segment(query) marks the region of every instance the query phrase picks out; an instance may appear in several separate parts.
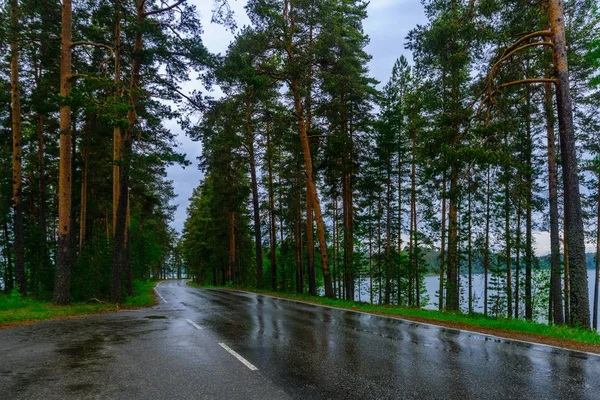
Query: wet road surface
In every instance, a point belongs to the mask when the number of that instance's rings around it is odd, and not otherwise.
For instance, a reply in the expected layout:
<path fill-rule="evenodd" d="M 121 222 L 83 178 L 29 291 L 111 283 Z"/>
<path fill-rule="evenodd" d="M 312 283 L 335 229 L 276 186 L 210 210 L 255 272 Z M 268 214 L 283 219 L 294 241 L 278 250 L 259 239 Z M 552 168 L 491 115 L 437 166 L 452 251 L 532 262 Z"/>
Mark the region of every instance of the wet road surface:
<path fill-rule="evenodd" d="M 188 287 L 184 281 L 166 281 L 157 286 L 160 304 L 154 308 L 39 323 L 0 331 L 0 399 L 113 399 L 498 399 L 600 399 L 600 356 L 500 339 L 477 334 L 347 311 L 333 309 L 248 293 Z"/>

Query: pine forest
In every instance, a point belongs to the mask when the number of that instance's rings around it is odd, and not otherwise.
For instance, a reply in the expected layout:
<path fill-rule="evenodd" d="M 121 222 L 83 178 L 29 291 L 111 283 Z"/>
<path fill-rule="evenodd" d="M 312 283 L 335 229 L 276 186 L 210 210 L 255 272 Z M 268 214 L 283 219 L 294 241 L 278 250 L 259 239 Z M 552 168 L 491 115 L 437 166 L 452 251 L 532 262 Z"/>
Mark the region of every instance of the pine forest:
<path fill-rule="evenodd" d="M 421 0 L 427 23 L 412 26 L 386 82 L 378 82 L 370 72 L 369 38 L 364 28 L 370 5 L 364 0 L 248 0 L 244 8 L 249 24 L 240 25 L 227 0 L 201 3 L 188 0 L 12 0 L 2 2 L 0 13 L 0 45 L 5 49 L 0 68 L 0 272 L 3 291 L 62 305 L 94 299 L 122 304 L 142 280 L 188 277 L 198 284 L 305 294 L 398 307 L 422 308 L 502 319 L 519 319 L 598 330 L 600 253 L 600 4 L 595 0 Z M 197 171 L 183 229 L 179 233 L 173 223 L 177 193 L 166 169 L 177 164 Z M 214 22 L 225 26 L 233 38 L 226 51 L 217 55 L 207 49 L 199 14 L 210 14 Z M 178 145 L 181 131 L 203 152 L 197 160 L 185 155 L 190 149 Z M 434 291 L 425 289 L 428 279 L 435 283 Z"/>

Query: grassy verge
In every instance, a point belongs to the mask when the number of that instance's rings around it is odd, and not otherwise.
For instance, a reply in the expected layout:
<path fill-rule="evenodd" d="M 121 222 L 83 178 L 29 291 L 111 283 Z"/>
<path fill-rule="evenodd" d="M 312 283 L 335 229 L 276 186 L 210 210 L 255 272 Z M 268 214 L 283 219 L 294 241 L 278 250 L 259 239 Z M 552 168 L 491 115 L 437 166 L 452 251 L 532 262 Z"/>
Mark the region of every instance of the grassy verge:
<path fill-rule="evenodd" d="M 7 326 L 16 325 L 42 320 L 58 318 L 63 318 L 115 311 L 125 308 L 134 308 L 151 306 L 157 304 L 153 291 L 156 281 L 134 281 L 134 295 L 127 298 L 123 304 L 119 305 L 111 303 L 101 303 L 97 302 L 83 303 L 76 303 L 66 306 L 54 306 L 50 302 L 40 301 L 30 298 L 21 298 L 16 292 L 9 295 L 0 294 L 0 328 Z"/>
<path fill-rule="evenodd" d="M 383 306 L 307 295 L 274 292 L 266 290 L 262 290 L 242 288 L 233 288 L 242 290 L 309 302 L 317 304 L 381 315 L 395 316 L 423 322 L 494 334 L 503 332 L 524 334 L 539 337 L 546 337 L 560 340 L 571 341 L 594 346 L 600 346 L 600 336 L 597 332 L 565 326 L 554 326 L 522 320 L 496 318 L 486 317 L 481 314 L 474 314 L 470 315 L 412 308 L 392 306 Z M 190 282 L 188 284 L 195 287 L 214 288 L 214 286 L 200 285 Z M 512 335 L 505 336 L 526 340 L 528 338 Z"/>

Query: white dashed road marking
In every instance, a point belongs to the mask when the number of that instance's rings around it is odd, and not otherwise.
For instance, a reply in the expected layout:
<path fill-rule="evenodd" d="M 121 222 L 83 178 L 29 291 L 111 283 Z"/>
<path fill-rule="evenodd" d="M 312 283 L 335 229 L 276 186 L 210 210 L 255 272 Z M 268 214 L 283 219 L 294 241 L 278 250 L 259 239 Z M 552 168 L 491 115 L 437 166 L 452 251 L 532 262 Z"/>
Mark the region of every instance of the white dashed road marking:
<path fill-rule="evenodd" d="M 194 327 L 199 330 L 202 330 L 202 327 L 198 325 L 192 321 L 188 319 L 185 320 Z"/>
<path fill-rule="evenodd" d="M 219 345 L 236 358 L 252 371 L 255 371 L 259 369 L 245 359 L 240 355 L 225 344 L 223 343 L 219 343 Z"/>

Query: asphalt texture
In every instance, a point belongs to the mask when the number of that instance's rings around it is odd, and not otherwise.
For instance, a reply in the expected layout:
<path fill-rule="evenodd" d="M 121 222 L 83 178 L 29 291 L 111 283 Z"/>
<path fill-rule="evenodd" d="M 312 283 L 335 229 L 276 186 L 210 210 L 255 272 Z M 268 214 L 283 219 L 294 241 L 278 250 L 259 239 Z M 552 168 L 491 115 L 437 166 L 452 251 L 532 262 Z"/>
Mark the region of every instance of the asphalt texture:
<path fill-rule="evenodd" d="M 362 399 L 600 399 L 600 360 L 598 356 L 377 316 L 323 307 L 249 293 L 188 287 L 183 281 L 165 281 L 157 287 L 160 304 L 152 308 L 62 320 L 46 321 L 0 331 L 0 399 Z"/>

